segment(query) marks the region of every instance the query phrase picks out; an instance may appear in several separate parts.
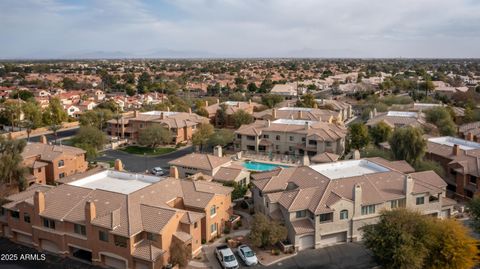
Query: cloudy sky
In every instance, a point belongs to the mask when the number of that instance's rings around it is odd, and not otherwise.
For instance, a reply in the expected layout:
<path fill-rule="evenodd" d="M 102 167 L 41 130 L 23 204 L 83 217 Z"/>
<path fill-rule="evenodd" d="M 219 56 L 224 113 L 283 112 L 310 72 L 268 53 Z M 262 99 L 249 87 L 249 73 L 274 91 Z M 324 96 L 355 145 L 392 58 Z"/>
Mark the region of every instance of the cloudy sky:
<path fill-rule="evenodd" d="M 476 0 L 249 0 L 96 0 L 85 1 L 65 0 L 0 0 L 0 58 L 43 58 L 112 57 L 430 57 L 480 57 L 480 1 Z"/>

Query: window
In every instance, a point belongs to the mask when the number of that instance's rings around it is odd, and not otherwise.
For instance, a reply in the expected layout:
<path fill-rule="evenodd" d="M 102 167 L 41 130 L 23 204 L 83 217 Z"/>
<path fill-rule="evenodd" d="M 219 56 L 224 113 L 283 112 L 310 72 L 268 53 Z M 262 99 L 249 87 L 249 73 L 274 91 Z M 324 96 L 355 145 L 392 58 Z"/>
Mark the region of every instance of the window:
<path fill-rule="evenodd" d="M 242 135 L 241 134 L 237 134 L 237 139 L 241 139 L 242 137 Z"/>
<path fill-rule="evenodd" d="M 10 211 L 10 214 L 12 218 L 19 219 L 20 215 L 21 214 L 17 211 Z"/>
<path fill-rule="evenodd" d="M 64 165 L 64 160 L 59 160 L 58 163 L 58 167 L 63 167 Z"/>
<path fill-rule="evenodd" d="M 348 210 L 343 210 L 341 211 L 340 212 L 340 220 L 348 219 Z"/>
<path fill-rule="evenodd" d="M 157 234 L 151 233 L 147 233 L 147 239 L 151 241 L 158 241 L 159 237 L 159 235 Z"/>
<path fill-rule="evenodd" d="M 473 184 L 477 184 L 477 178 L 475 176 L 471 175 L 469 177 L 469 182 Z"/>
<path fill-rule="evenodd" d="M 306 217 L 306 211 L 304 210 L 300 210 L 302 211 L 296 211 L 296 218 L 301 218 Z"/>
<path fill-rule="evenodd" d="M 195 222 L 194 225 L 195 230 L 198 226 L 198 222 Z"/>
<path fill-rule="evenodd" d="M 325 214 L 320 214 L 320 223 L 329 222 L 333 221 L 333 213 L 323 213 Z"/>
<path fill-rule="evenodd" d="M 84 235 L 85 237 L 86 233 L 86 227 L 83 225 L 78 224 L 74 224 L 74 232 L 77 234 Z"/>
<path fill-rule="evenodd" d="M 63 172 L 59 174 L 59 178 L 64 178 L 65 177 L 65 173 Z"/>
<path fill-rule="evenodd" d="M 392 209 L 397 208 L 405 208 L 406 206 L 406 200 L 404 199 L 400 199 L 396 200 L 392 200 L 391 203 L 391 207 Z"/>
<path fill-rule="evenodd" d="M 107 242 L 109 241 L 108 236 L 108 232 L 100 230 L 99 233 L 99 240 L 102 241 Z"/>
<path fill-rule="evenodd" d="M 247 145 L 247 150 L 255 151 L 253 150 L 255 150 L 255 146 L 249 145 Z"/>
<path fill-rule="evenodd" d="M 268 136 L 270 135 L 267 134 L 263 135 L 263 137 L 264 138 L 268 139 L 270 137 Z"/>
<path fill-rule="evenodd" d="M 429 203 L 431 203 L 438 202 L 439 201 L 439 197 L 435 196 L 429 196 Z"/>
<path fill-rule="evenodd" d="M 142 240 L 143 238 L 143 233 L 141 232 L 137 234 L 136 234 L 133 239 L 134 244 L 135 244 Z"/>
<path fill-rule="evenodd" d="M 5 214 L 5 210 L 2 206 L 0 209 L 0 216 L 6 215 Z"/>
<path fill-rule="evenodd" d="M 210 209 L 210 215 L 212 218 L 215 214 L 216 216 L 216 208 L 214 204 Z"/>
<path fill-rule="evenodd" d="M 41 168 L 38 168 L 37 171 L 39 173 L 41 173 Z"/>
<path fill-rule="evenodd" d="M 308 143 L 310 145 L 317 145 L 317 141 L 313 140 L 309 140 Z"/>
<path fill-rule="evenodd" d="M 43 220 L 43 226 L 47 228 L 54 229 L 55 229 L 55 221 L 51 219 L 45 218 Z"/>
<path fill-rule="evenodd" d="M 29 223 L 31 223 L 31 221 L 30 217 L 28 213 L 24 213 L 24 222 Z"/>
<path fill-rule="evenodd" d="M 247 136 L 247 140 L 255 141 L 253 140 L 255 140 L 255 136 Z"/>
<path fill-rule="evenodd" d="M 217 225 L 218 224 L 215 223 L 211 224 L 211 228 L 210 226 L 211 232 L 212 234 L 216 232 L 217 232 Z"/>
<path fill-rule="evenodd" d="M 423 196 L 421 197 L 416 197 L 416 205 L 420 205 L 424 204 L 425 200 Z"/>
<path fill-rule="evenodd" d="M 289 136 L 289 141 L 294 141 L 294 137 L 293 136 Z"/>
<path fill-rule="evenodd" d="M 279 145 L 277 145 L 275 147 L 277 151 L 279 149 Z"/>
<path fill-rule="evenodd" d="M 292 152 L 293 151 L 293 147 L 291 146 L 289 146 L 289 151 Z"/>
<path fill-rule="evenodd" d="M 127 246 L 127 238 L 121 236 L 115 235 L 114 236 L 114 242 L 115 246 L 126 248 Z"/>
<path fill-rule="evenodd" d="M 304 142 L 306 141 L 306 138 L 304 137 L 302 137 L 301 141 Z"/>
<path fill-rule="evenodd" d="M 280 140 L 280 135 L 276 135 L 276 139 L 277 141 Z"/>
<path fill-rule="evenodd" d="M 375 212 L 375 205 L 370 205 L 366 206 L 362 206 L 361 209 L 361 215 L 365 215 L 374 214 Z"/>
<path fill-rule="evenodd" d="M 140 124 L 140 128 L 143 128 L 144 125 L 142 124 Z"/>
<path fill-rule="evenodd" d="M 332 146 L 332 142 L 328 141 L 324 142 L 326 143 L 326 147 L 331 147 Z"/>

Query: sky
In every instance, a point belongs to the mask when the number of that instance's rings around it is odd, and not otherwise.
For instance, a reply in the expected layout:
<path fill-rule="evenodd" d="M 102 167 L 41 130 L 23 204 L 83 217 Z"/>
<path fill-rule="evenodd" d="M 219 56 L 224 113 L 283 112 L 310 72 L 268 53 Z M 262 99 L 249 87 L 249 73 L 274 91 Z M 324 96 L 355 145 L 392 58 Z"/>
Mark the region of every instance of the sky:
<path fill-rule="evenodd" d="M 480 0 L 224 0 L 88 0 L 84 1 L 64 0 L 0 0 L 0 59 L 29 58 L 68 58 L 169 57 L 179 58 L 200 57 L 208 58 L 225 57 L 291 57 L 350 58 L 480 58 Z"/>

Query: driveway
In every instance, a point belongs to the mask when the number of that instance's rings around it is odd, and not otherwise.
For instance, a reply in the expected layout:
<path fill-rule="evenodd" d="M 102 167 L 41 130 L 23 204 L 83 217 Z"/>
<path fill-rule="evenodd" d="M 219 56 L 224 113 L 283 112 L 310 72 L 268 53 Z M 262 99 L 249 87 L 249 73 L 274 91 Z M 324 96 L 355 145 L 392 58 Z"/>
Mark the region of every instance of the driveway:
<path fill-rule="evenodd" d="M 124 166 L 127 171 L 136 172 L 144 172 L 154 167 L 162 167 L 168 174 L 169 168 L 168 162 L 175 159 L 183 156 L 193 152 L 193 146 L 189 146 L 176 151 L 158 156 L 143 156 L 139 155 L 131 154 L 118 150 L 109 150 L 102 152 L 102 156 L 96 159 L 98 161 L 113 161 L 117 159 L 121 160 Z"/>
<path fill-rule="evenodd" d="M 359 269 L 363 269 L 372 268 L 376 266 L 371 255 L 361 243 L 348 243 L 317 249 L 312 249 L 301 251 L 295 256 L 272 265 L 268 266 L 267 268 L 282 268 L 323 269 L 348 269 L 352 268 Z"/>

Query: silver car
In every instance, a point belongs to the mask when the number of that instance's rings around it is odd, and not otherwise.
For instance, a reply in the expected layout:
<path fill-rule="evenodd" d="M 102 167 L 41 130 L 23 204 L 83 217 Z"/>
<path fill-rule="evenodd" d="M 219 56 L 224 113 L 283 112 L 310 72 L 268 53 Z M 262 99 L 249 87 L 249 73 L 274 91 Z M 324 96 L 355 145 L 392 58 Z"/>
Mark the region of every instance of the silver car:
<path fill-rule="evenodd" d="M 258 260 L 255 254 L 251 248 L 249 246 L 245 245 L 240 245 L 237 250 L 238 255 L 247 266 L 253 266 L 258 264 Z"/>
<path fill-rule="evenodd" d="M 163 169 L 160 167 L 155 167 L 151 169 L 151 173 L 156 176 L 163 176 L 165 174 Z"/>

